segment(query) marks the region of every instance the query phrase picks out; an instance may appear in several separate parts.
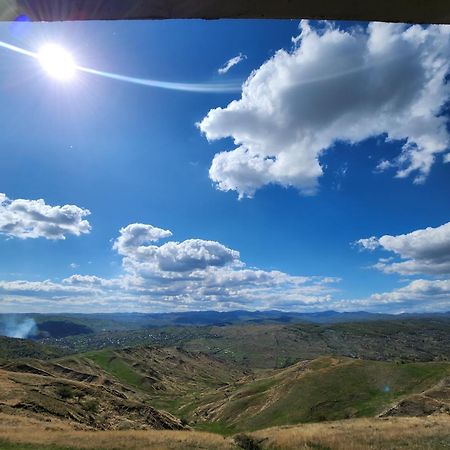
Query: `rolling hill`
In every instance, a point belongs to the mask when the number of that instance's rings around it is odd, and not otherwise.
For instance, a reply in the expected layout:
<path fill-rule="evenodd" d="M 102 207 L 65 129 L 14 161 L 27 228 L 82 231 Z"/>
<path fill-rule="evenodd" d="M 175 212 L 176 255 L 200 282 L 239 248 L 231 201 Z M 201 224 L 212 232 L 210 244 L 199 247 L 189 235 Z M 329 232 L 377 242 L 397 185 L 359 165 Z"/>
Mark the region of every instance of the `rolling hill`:
<path fill-rule="evenodd" d="M 32 321 L 35 325 L 28 335 L 20 335 L 20 337 L 45 338 L 60 338 L 109 332 L 122 332 L 144 330 L 163 327 L 214 326 L 222 327 L 232 325 L 271 324 L 290 324 L 307 323 L 328 325 L 340 323 L 407 320 L 413 319 L 418 320 L 426 319 L 445 320 L 450 320 L 450 312 L 444 313 L 412 314 L 379 314 L 362 311 L 348 312 L 327 311 L 307 313 L 271 310 L 265 311 L 254 311 L 236 310 L 234 311 L 201 311 L 158 313 L 94 313 L 84 314 L 78 313 L 56 314 L 46 313 L 8 314 L 4 313 L 0 314 L 0 335 L 13 336 L 9 333 L 25 321 Z"/>
<path fill-rule="evenodd" d="M 142 392 L 130 389 L 94 366 L 85 366 L 76 370 L 55 362 L 31 360 L 18 360 L 2 365 L 0 372 L 0 411 L 7 414 L 21 415 L 41 420 L 59 419 L 86 429 L 92 428 L 101 429 L 179 429 L 185 428 L 179 420 L 167 413 L 158 410 L 151 406 L 151 399 Z"/>
<path fill-rule="evenodd" d="M 437 407 L 427 413 L 450 411 L 450 390 L 448 383 L 450 376 L 450 363 L 408 363 L 404 364 L 389 362 L 368 361 L 339 357 L 324 357 L 315 360 L 300 362 L 285 369 L 268 371 L 244 377 L 236 383 L 206 394 L 198 401 L 186 406 L 185 411 L 193 422 L 206 429 L 231 432 L 260 429 L 273 426 L 310 422 L 318 422 L 351 418 L 377 416 L 397 403 L 421 394 L 427 390 L 429 400 L 433 396 Z"/>
<path fill-rule="evenodd" d="M 67 351 L 57 346 L 45 344 L 25 339 L 10 338 L 8 337 L 0 336 L 0 360 L 3 359 L 8 360 L 20 358 L 27 358 L 46 359 L 55 358 L 67 354 Z"/>
<path fill-rule="evenodd" d="M 317 439 L 310 446 L 297 424 L 323 424 L 325 434 L 331 432 L 328 423 L 336 423 L 344 436 L 370 419 L 378 424 L 404 424 L 413 416 L 440 418 L 450 416 L 450 319 L 442 315 L 438 317 L 419 317 L 328 323 L 296 322 L 274 323 L 270 322 L 212 326 L 167 326 L 131 330 L 101 331 L 99 327 L 107 324 L 106 319 L 90 318 L 90 326 L 77 316 L 69 326 L 64 316 L 39 321 L 60 336 L 33 341 L 0 337 L 0 416 L 52 424 L 72 430 L 106 430 L 110 433 L 147 429 L 210 431 L 227 436 L 220 444 L 208 434 L 196 434 L 197 444 L 207 448 L 246 448 L 245 439 L 256 439 L 257 448 L 276 448 L 277 443 L 291 439 L 307 448 L 319 448 L 325 440 Z M 424 433 L 418 441 L 432 447 L 443 439 Z M 228 437 L 237 432 L 248 434 L 241 443 Z M 269 427 L 290 427 L 289 434 L 284 428 L 260 434 Z M 189 448 L 190 437 L 183 437 L 186 446 L 166 448 Z M 387 448 L 377 434 L 378 448 Z M 137 314 L 133 327 L 143 318 Z"/>
<path fill-rule="evenodd" d="M 104 350 L 89 352 L 82 355 L 82 359 L 87 359 L 93 362 L 120 381 L 139 390 L 151 395 L 153 404 L 175 413 L 185 404 L 202 395 L 206 391 L 219 388 L 236 381 L 245 375 L 245 371 L 238 367 L 202 353 L 194 352 L 188 352 L 179 348 L 166 348 L 138 347 L 118 350 Z"/>
<path fill-rule="evenodd" d="M 119 351 L 106 350 L 48 360 L 25 358 L 0 362 L 0 412 L 57 418 L 88 427 L 103 429 L 132 429 L 153 428 L 176 429 L 185 427 L 180 420 L 160 409 L 175 411 L 187 402 L 193 401 L 205 391 L 223 386 L 242 377 L 243 371 L 200 353 L 191 353 L 173 348 L 168 349 L 142 347 L 134 349 L 125 348 Z"/>
<path fill-rule="evenodd" d="M 78 353 L 92 350 L 117 349 L 133 346 L 179 347 L 192 352 L 202 352 L 229 363 L 238 364 L 245 368 L 259 369 L 282 368 L 302 360 L 328 355 L 345 356 L 384 361 L 421 361 L 450 360 L 450 318 L 442 316 L 436 317 L 420 318 L 325 324 L 306 323 L 278 324 L 254 324 L 219 326 L 174 326 L 130 331 L 111 331 L 73 336 L 56 339 L 45 339 L 40 342 L 60 347 L 66 353 Z"/>

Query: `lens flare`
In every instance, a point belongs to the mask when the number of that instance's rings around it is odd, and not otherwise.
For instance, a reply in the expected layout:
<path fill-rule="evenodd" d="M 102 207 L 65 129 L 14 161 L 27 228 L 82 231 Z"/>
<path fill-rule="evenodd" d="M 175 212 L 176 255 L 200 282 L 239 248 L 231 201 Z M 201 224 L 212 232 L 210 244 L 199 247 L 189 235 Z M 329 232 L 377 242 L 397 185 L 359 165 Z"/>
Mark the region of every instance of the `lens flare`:
<path fill-rule="evenodd" d="M 69 81 L 75 76 L 76 68 L 75 62 L 69 52 L 57 45 L 53 44 L 47 44 L 39 50 L 37 57 L 39 62 L 44 70 L 51 76 L 62 81 Z"/>
<path fill-rule="evenodd" d="M 187 92 L 220 94 L 225 93 L 234 93 L 241 92 L 242 86 L 242 82 L 217 83 L 216 82 L 190 83 L 176 82 L 143 78 L 133 77 L 116 73 L 103 71 L 92 68 L 77 65 L 69 52 L 57 45 L 53 44 L 46 44 L 38 53 L 1 41 L 0 42 L 0 47 L 21 54 L 31 57 L 39 61 L 42 67 L 50 76 L 63 81 L 69 81 L 74 77 L 77 71 L 114 80 L 155 88 Z"/>

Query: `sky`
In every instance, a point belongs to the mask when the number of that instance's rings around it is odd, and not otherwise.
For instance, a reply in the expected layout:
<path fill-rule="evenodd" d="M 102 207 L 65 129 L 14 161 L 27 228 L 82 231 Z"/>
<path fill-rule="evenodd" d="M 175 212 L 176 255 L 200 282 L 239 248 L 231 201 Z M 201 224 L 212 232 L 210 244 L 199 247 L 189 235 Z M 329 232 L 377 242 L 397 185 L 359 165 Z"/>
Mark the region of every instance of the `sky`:
<path fill-rule="evenodd" d="M 143 312 L 248 309 L 252 310 L 413 312 L 450 311 L 450 132 L 449 119 L 450 27 L 372 23 L 239 20 L 133 21 L 44 23 L 0 22 L 0 312 Z"/>

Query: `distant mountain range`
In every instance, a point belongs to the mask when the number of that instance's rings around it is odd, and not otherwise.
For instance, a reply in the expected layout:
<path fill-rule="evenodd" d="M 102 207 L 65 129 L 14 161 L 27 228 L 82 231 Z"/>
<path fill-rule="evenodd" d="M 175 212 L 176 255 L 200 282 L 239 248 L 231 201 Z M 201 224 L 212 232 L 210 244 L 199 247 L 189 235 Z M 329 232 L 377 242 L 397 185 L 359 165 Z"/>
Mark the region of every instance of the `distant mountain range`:
<path fill-rule="evenodd" d="M 360 322 L 383 320 L 401 320 L 415 318 L 450 318 L 450 312 L 440 313 L 386 314 L 372 313 L 363 311 L 349 312 L 326 311 L 306 313 L 298 312 L 287 312 L 275 310 L 259 311 L 236 310 L 223 312 L 213 311 L 172 312 L 164 313 L 103 313 L 85 314 L 77 313 L 57 314 L 39 313 L 21 314 L 0 314 L 0 335 L 11 337 L 28 338 L 41 338 L 45 337 L 62 338 L 69 336 L 80 335 L 110 331 L 117 331 L 140 330 L 149 328 L 173 326 L 222 326 L 244 324 L 279 324 L 302 323 L 329 324 Z"/>

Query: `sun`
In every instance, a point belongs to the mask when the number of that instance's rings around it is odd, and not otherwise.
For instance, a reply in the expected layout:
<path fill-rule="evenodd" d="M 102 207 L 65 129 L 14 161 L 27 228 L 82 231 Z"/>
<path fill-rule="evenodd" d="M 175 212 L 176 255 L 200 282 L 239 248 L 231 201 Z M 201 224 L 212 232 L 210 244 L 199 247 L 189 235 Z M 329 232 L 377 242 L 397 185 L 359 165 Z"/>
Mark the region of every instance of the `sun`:
<path fill-rule="evenodd" d="M 37 56 L 39 62 L 44 70 L 51 76 L 62 81 L 70 81 L 75 75 L 76 69 L 76 65 L 71 54 L 66 50 L 60 46 L 55 44 L 47 44 L 40 49 Z"/>

